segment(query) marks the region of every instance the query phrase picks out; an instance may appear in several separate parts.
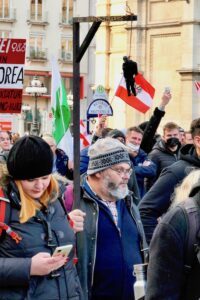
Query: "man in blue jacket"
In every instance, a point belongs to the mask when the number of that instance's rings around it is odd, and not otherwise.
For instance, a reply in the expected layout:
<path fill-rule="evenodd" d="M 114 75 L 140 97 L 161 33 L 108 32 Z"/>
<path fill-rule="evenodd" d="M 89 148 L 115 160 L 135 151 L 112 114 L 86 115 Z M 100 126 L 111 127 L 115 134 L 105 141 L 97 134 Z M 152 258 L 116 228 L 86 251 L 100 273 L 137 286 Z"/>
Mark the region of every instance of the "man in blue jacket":
<path fill-rule="evenodd" d="M 80 209 L 86 213 L 84 231 L 77 236 L 78 272 L 84 295 L 84 300 L 134 300 L 133 285 L 135 278 L 133 275 L 133 265 L 142 263 L 143 259 L 141 249 L 146 247 L 145 240 L 138 211 L 128 190 L 127 184 L 132 171 L 129 155 L 125 147 L 119 140 L 108 137 L 95 142 L 89 149 L 89 164 L 87 172 L 87 177 L 83 183 L 82 198 L 80 204 Z"/>
<path fill-rule="evenodd" d="M 128 127 L 126 134 L 126 145 L 127 145 L 130 156 L 130 158 L 133 164 L 139 189 L 140 191 L 140 197 L 142 198 L 145 193 L 145 187 L 144 182 L 145 178 L 149 178 L 153 179 L 156 175 L 156 166 L 151 160 L 147 159 L 147 155 L 140 147 L 140 145 L 142 141 L 143 135 L 143 131 L 138 127 L 134 126 L 129 128 Z"/>

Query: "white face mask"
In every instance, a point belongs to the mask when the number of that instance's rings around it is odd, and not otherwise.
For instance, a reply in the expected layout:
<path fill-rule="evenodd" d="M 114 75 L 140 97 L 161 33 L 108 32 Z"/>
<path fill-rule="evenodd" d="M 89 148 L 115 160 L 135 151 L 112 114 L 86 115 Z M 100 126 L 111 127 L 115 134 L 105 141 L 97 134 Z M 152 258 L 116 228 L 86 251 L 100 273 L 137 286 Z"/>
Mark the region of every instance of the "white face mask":
<path fill-rule="evenodd" d="M 140 148 L 140 145 L 135 145 L 131 143 L 127 143 L 126 146 L 132 151 L 138 152 Z"/>

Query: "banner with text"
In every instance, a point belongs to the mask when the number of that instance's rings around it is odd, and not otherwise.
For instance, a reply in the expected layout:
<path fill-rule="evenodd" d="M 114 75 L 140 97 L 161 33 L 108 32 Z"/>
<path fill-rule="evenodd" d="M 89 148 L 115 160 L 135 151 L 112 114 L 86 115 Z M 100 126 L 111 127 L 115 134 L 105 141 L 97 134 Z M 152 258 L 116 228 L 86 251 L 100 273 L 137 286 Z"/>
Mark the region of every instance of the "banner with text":
<path fill-rule="evenodd" d="M 0 42 L 0 113 L 21 113 L 22 97 L 23 90 L 24 72 L 25 55 L 26 47 L 26 39 L 2 39 L 1 37 Z"/>

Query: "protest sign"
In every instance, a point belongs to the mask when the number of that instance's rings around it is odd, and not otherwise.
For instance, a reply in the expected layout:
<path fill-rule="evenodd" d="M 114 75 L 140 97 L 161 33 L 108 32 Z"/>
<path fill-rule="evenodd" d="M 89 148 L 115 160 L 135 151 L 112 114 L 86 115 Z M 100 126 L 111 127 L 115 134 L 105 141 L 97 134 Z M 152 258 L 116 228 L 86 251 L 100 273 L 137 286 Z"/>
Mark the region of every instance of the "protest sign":
<path fill-rule="evenodd" d="M 26 39 L 2 39 L 1 37 L 0 42 L 0 113 L 21 113 L 22 97 L 23 90 L 24 72 L 25 55 L 26 47 Z"/>

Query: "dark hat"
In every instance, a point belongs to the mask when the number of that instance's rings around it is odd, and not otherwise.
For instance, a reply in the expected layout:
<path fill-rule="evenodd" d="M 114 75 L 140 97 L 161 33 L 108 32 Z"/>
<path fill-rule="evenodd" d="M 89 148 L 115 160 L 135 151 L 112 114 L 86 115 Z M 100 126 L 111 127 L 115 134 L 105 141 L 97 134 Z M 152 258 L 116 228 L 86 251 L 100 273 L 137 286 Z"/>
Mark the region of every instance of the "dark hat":
<path fill-rule="evenodd" d="M 35 136 L 24 136 L 17 141 L 13 146 L 10 151 L 7 160 L 7 166 L 9 174 L 15 179 L 19 180 L 23 180 L 32 179 L 44 176 L 52 173 L 53 161 L 53 153 L 50 147 L 42 138 Z"/>
<path fill-rule="evenodd" d="M 115 139 L 120 137 L 124 139 L 124 143 L 126 140 L 126 138 L 123 132 L 117 129 L 112 129 L 114 130 L 109 131 L 107 135 L 105 136 L 110 137 L 115 138 Z"/>

